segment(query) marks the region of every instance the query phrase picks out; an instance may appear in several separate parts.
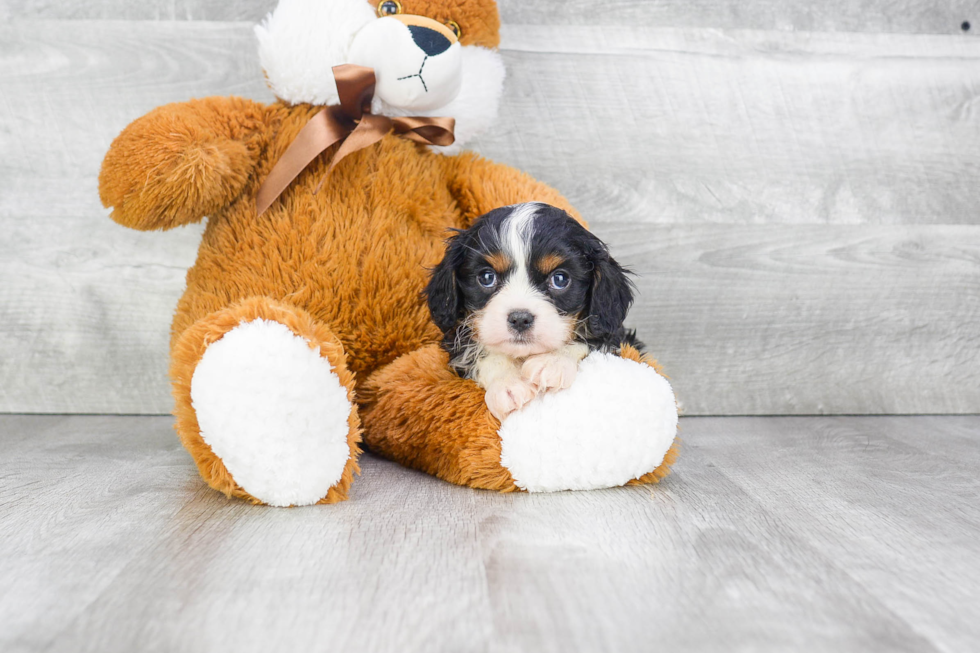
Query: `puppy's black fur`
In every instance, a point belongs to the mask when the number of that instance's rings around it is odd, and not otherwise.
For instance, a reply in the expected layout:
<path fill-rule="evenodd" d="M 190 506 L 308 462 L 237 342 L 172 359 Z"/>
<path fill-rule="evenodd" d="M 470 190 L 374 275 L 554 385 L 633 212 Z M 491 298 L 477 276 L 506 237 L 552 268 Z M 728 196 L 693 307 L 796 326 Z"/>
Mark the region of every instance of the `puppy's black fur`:
<path fill-rule="evenodd" d="M 562 210 L 545 204 L 537 204 L 533 220 L 533 234 L 525 247 L 530 259 L 525 264 L 532 284 L 561 314 L 578 320 L 572 339 L 588 344 L 589 349 L 616 352 L 625 344 L 643 348 L 634 331 L 623 328 L 624 320 L 633 301 L 633 285 L 627 271 L 610 256 L 606 245 Z M 503 234 L 507 220 L 521 205 L 496 209 L 478 218 L 468 230 L 459 230 L 447 240 L 447 250 L 443 259 L 435 268 L 424 292 L 434 322 L 444 334 L 442 345 L 449 353 L 455 369 L 463 376 L 469 371 L 460 363 L 464 352 L 472 351 L 473 335 L 465 320 L 468 315 L 483 308 L 505 284 L 513 269 L 496 271 L 501 282 L 491 291 L 480 284 L 477 276 L 491 268 L 490 260 L 504 251 Z M 561 260 L 560 270 L 570 277 L 569 285 L 560 291 L 548 285 L 553 271 L 543 272 L 533 263 L 550 254 Z"/>

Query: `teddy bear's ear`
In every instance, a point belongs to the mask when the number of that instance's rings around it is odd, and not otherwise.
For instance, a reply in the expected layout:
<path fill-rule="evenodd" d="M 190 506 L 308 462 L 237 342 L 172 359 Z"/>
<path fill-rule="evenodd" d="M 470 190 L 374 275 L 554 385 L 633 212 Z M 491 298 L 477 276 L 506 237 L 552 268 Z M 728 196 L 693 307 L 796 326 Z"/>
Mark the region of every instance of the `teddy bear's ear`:
<path fill-rule="evenodd" d="M 259 45 L 260 61 L 271 89 L 277 97 L 292 104 L 305 103 L 321 105 L 335 104 L 339 101 L 332 71 L 333 66 L 347 63 L 351 37 L 367 24 L 376 19 L 375 9 L 365 0 L 280 0 L 276 8 L 255 30 Z"/>
<path fill-rule="evenodd" d="M 433 269 L 431 278 L 424 291 L 433 321 L 444 334 L 450 332 L 464 316 L 464 308 L 462 294 L 457 279 L 457 273 L 464 263 L 465 253 L 465 233 L 459 232 L 447 240 L 448 246 L 444 259 Z"/>

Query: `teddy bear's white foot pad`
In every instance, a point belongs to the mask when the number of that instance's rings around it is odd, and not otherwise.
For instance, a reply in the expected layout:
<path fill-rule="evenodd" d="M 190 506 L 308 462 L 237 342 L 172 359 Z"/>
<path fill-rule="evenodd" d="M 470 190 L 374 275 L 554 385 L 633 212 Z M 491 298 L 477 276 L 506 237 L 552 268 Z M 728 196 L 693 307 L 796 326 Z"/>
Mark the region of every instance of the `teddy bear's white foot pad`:
<path fill-rule="evenodd" d="M 501 440 L 501 464 L 509 470 L 517 485 L 530 492 L 595 489 L 622 485 L 653 470 L 661 464 L 676 435 L 678 417 L 675 399 L 669 383 L 650 366 L 599 352 L 594 352 L 581 362 L 577 377 L 570 388 L 540 396 L 504 420 L 498 433 Z"/>
<path fill-rule="evenodd" d="M 192 379 L 191 396 L 203 439 L 221 459 L 237 483 L 251 495 L 272 506 L 307 505 L 319 500 L 339 481 L 350 455 L 347 439 L 349 414 L 353 408 L 345 388 L 327 360 L 305 340 L 277 321 L 256 320 L 237 326 L 208 347 L 196 368 Z"/>

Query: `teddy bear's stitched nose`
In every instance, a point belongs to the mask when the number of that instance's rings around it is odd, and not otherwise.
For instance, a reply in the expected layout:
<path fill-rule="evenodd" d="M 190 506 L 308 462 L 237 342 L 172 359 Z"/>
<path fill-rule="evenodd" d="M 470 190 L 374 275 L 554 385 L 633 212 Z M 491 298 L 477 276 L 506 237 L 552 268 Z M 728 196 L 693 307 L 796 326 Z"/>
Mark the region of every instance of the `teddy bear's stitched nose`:
<path fill-rule="evenodd" d="M 429 56 L 434 56 L 446 51 L 451 45 L 450 40 L 435 30 L 427 27 L 412 25 L 408 25 L 410 31 L 414 42 Z"/>

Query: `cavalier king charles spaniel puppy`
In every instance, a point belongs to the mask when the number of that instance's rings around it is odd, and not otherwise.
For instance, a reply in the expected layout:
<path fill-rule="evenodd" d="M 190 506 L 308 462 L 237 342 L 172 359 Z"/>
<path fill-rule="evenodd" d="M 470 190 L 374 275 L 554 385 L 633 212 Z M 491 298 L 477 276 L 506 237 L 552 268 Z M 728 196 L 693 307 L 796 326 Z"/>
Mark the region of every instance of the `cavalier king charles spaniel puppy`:
<path fill-rule="evenodd" d="M 467 230 L 459 230 L 447 242 L 447 250 L 424 291 L 433 320 L 444 334 L 442 345 L 449 352 L 451 365 L 459 375 L 476 381 L 486 392 L 486 403 L 491 413 L 501 420 L 533 399 L 538 393 L 570 387 L 576 375 L 579 362 L 594 349 L 617 353 L 623 343 L 641 347 L 633 332 L 624 329 L 623 323 L 633 299 L 633 288 L 626 271 L 609 255 L 606 245 L 562 210 L 539 202 L 498 208 L 482 216 Z"/>

